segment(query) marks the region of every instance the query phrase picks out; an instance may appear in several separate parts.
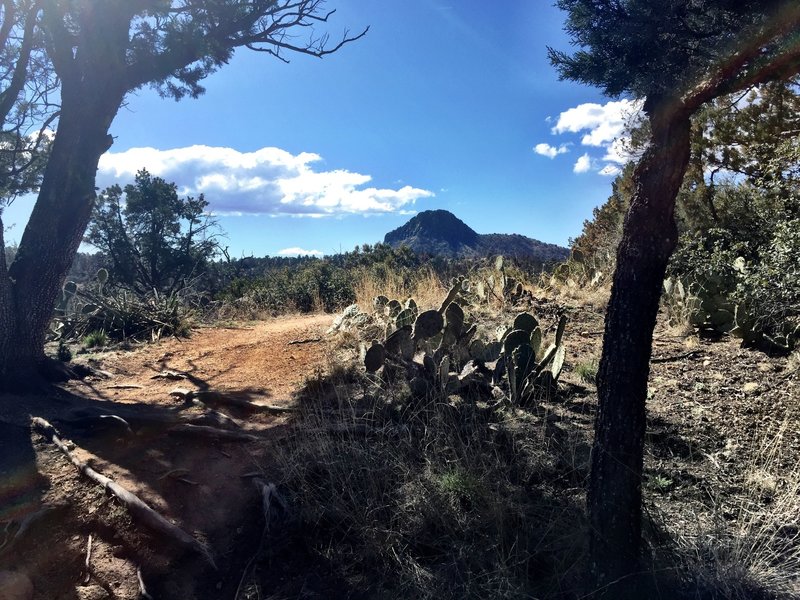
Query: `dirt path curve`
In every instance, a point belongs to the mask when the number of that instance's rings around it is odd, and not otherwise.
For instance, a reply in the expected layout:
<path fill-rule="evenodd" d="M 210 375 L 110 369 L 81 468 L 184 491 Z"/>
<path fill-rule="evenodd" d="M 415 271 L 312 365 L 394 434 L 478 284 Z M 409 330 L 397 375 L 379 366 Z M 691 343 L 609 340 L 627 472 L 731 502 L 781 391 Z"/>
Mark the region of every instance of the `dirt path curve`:
<path fill-rule="evenodd" d="M 68 400 L 46 397 L 0 398 L 0 423 L 17 436 L 15 444 L 22 450 L 19 461 L 0 461 L 0 527 L 12 532 L 27 515 L 50 511 L 9 553 L 0 548 L 0 576 L 9 572 L 27 578 L 34 587 L 33 600 L 84 600 L 110 597 L 101 587 L 106 586 L 118 600 L 140 599 L 137 568 L 155 597 L 203 600 L 233 597 L 245 561 L 249 558 L 261 530 L 258 496 L 247 474 L 260 471 L 268 477 L 273 450 L 266 432 L 286 423 L 289 416 L 259 412 L 235 416 L 240 427 L 263 435 L 264 442 L 232 443 L 170 435 L 164 428 L 142 428 L 128 435 L 82 428 L 67 417 L 77 404 L 113 412 L 116 404 L 146 404 L 149 410 L 166 415 L 201 413 L 203 407 L 190 407 L 168 394 L 173 388 L 208 389 L 275 405 L 291 403 L 293 391 L 308 377 L 328 366 L 328 346 L 323 336 L 332 319 L 329 315 L 289 316 L 238 328 L 200 328 L 187 340 L 168 339 L 128 351 L 104 352 L 77 358 L 107 373 L 107 377 L 92 377 L 64 386 L 73 396 Z M 140 497 L 158 512 L 209 546 L 220 568 L 211 573 L 203 560 L 193 555 L 183 557 L 163 539 L 134 523 L 123 508 L 108 498 L 102 489 L 83 478 L 58 450 L 31 432 L 27 424 L 32 415 L 47 417 L 75 444 L 74 454 Z M 172 380 L 152 377 L 167 370 L 186 374 L 184 379 Z M 89 535 L 93 536 L 90 577 L 84 565 Z M 6 435 L 0 442 L 0 451 L 12 441 Z"/>
<path fill-rule="evenodd" d="M 169 339 L 128 352 L 115 352 L 98 355 L 101 369 L 112 374 L 112 378 L 76 383 L 71 386 L 72 392 L 119 402 L 170 402 L 169 391 L 177 387 L 191 389 L 208 389 L 249 395 L 253 401 L 266 400 L 273 404 L 289 403 L 291 394 L 304 379 L 326 366 L 326 352 L 323 336 L 332 319 L 330 315 L 291 316 L 258 323 L 253 326 L 224 328 L 197 328 L 189 339 Z M 174 380 L 153 377 L 166 371 L 186 374 L 186 379 Z"/>

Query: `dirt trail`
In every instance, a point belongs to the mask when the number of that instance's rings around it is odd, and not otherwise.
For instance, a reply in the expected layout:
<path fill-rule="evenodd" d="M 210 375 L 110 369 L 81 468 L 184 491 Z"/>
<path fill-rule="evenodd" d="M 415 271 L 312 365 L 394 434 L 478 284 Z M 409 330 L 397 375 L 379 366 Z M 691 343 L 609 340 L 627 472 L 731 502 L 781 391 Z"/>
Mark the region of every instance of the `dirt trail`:
<path fill-rule="evenodd" d="M 196 330 L 189 339 L 169 339 L 128 352 L 103 353 L 98 356 L 102 369 L 111 373 L 113 378 L 74 383 L 70 386 L 71 390 L 82 395 L 93 395 L 119 402 L 170 402 L 169 391 L 177 387 L 247 393 L 276 404 L 288 402 L 292 392 L 305 378 L 327 365 L 323 335 L 333 318 L 323 315 L 286 317 L 258 323 L 252 326 L 224 328 L 203 328 Z M 154 379 L 155 374 L 171 371 L 187 375 L 185 380 Z"/>
<path fill-rule="evenodd" d="M 0 425 L 15 435 L 13 461 L 0 457 L 0 532 L 7 531 L 6 540 L 0 539 L 0 573 L 6 569 L 31 579 L 37 600 L 78 600 L 93 598 L 139 599 L 138 567 L 154 598 L 232 598 L 237 583 L 242 553 L 250 552 L 254 537 L 260 533 L 257 492 L 244 475 L 264 467 L 269 442 L 231 443 L 169 435 L 164 427 L 134 427 L 134 436 L 80 427 L 69 416 L 75 410 L 146 411 L 167 417 L 200 415 L 203 407 L 190 406 L 168 395 L 174 387 L 218 391 L 273 405 L 290 405 L 292 393 L 306 378 L 327 367 L 327 346 L 323 336 L 332 319 L 327 314 L 276 319 L 241 328 L 200 328 L 187 340 L 170 339 L 128 351 L 105 352 L 78 358 L 107 373 L 108 377 L 92 377 L 65 386 L 69 399 L 0 397 Z M 31 415 L 47 418 L 78 446 L 75 454 L 140 497 L 154 509 L 210 546 L 221 570 L 211 575 L 198 557 L 182 556 L 168 543 L 132 522 L 127 512 L 97 486 L 82 478 L 59 451 L 26 428 Z M 245 414 L 222 408 L 243 429 L 263 434 L 287 422 L 287 416 L 260 412 Z M 24 518 L 44 508 L 52 508 L 8 552 L 3 547 Z M 89 534 L 92 538 L 91 576 L 86 578 L 85 560 Z M 186 375 L 181 379 L 152 378 L 165 370 Z"/>

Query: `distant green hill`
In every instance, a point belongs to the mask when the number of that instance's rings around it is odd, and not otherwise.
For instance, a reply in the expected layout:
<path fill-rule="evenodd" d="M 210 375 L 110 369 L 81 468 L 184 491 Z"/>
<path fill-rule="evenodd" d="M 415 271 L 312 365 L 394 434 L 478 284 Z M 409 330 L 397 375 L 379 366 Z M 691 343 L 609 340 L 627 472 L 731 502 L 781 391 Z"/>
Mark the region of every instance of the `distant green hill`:
<path fill-rule="evenodd" d="M 402 226 L 386 234 L 383 242 L 394 247 L 407 246 L 418 253 L 455 258 L 480 257 L 500 254 L 511 257 L 524 258 L 543 263 L 557 262 L 566 259 L 569 254 L 569 249 L 553 244 L 548 244 L 519 234 L 478 234 L 449 211 L 443 210 L 431 210 L 419 213 Z"/>

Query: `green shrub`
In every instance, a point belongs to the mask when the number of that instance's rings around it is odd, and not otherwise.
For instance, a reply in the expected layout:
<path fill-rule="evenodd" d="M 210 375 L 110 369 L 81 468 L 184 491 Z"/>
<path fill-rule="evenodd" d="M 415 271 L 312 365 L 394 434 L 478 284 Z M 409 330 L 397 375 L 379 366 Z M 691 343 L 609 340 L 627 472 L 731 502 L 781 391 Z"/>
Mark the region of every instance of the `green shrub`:
<path fill-rule="evenodd" d="M 596 380 L 598 369 L 598 364 L 596 360 L 589 361 L 585 361 L 577 363 L 574 370 L 579 379 L 585 382 L 593 385 L 596 384 Z"/>
<path fill-rule="evenodd" d="M 800 218 L 780 223 L 775 229 L 770 242 L 760 253 L 758 260 L 744 268 L 739 278 L 734 297 L 739 302 L 746 307 L 749 316 L 752 320 L 754 329 L 762 334 L 770 344 L 790 350 L 795 347 L 800 337 L 800 235 Z"/>
<path fill-rule="evenodd" d="M 109 338 L 105 331 L 101 330 L 94 330 L 89 333 L 83 338 L 82 343 L 87 348 L 93 348 L 106 346 L 109 342 Z"/>
<path fill-rule="evenodd" d="M 800 218 L 776 223 L 765 245 L 754 248 L 752 244 L 743 242 L 731 230 L 713 229 L 700 236 L 684 238 L 670 265 L 670 273 L 676 277 L 667 286 L 667 307 L 671 319 L 683 319 L 694 325 L 737 335 L 747 342 L 773 350 L 792 350 L 800 337 L 800 239 L 796 234 L 800 227 Z"/>
<path fill-rule="evenodd" d="M 86 288 L 78 291 L 72 283 L 69 301 L 57 311 L 53 331 L 58 340 L 81 339 L 87 347 L 86 339 L 95 339 L 98 332 L 102 332 L 106 339 L 102 346 L 109 341 L 133 340 L 142 341 L 154 340 L 164 336 L 187 336 L 190 332 L 190 319 L 191 313 L 181 293 L 161 294 L 155 293 L 142 297 L 125 290 L 118 290 L 112 293 L 103 293 L 97 289 Z"/>

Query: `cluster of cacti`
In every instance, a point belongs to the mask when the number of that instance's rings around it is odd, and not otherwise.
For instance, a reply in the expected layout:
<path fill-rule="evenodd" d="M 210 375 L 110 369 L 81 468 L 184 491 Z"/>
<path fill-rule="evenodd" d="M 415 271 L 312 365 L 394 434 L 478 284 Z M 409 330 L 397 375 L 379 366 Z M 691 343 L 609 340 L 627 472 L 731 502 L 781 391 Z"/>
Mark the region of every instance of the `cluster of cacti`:
<path fill-rule="evenodd" d="M 419 312 L 416 302 L 413 298 L 409 298 L 402 304 L 397 300 L 391 300 L 385 296 L 381 295 L 373 299 L 373 305 L 375 312 L 388 319 L 386 331 L 387 336 L 396 330 L 413 324 Z"/>
<path fill-rule="evenodd" d="M 462 278 L 455 280 L 442 305 L 438 310 L 430 310 L 420 313 L 415 300 L 411 297 L 403 304 L 395 300 L 390 300 L 384 296 L 374 298 L 373 305 L 377 312 L 382 314 L 389 319 L 386 328 L 386 336 L 384 341 L 373 340 L 372 346 L 366 351 L 365 364 L 369 372 L 375 372 L 383 366 L 387 358 L 398 357 L 407 361 L 411 360 L 418 351 L 432 352 L 435 343 L 437 352 L 441 354 L 454 348 L 466 347 L 474 331 L 474 327 L 464 331 L 464 312 L 460 305 L 455 302 L 460 292 L 465 289 L 465 280 Z"/>
<path fill-rule="evenodd" d="M 706 276 L 702 283 L 697 281 L 687 284 L 674 277 L 670 277 L 664 281 L 664 303 L 670 324 L 675 325 L 687 323 L 700 330 L 713 331 L 722 334 L 729 334 L 742 340 L 744 344 L 761 346 L 778 351 L 791 351 L 795 339 L 800 338 L 800 327 L 793 331 L 787 329 L 776 335 L 766 335 L 760 330 L 757 320 L 752 317 L 744 305 L 732 300 L 720 277 L 713 275 Z M 732 266 L 735 272 L 744 273 L 746 269 L 745 260 L 740 257 L 735 260 Z"/>
<path fill-rule="evenodd" d="M 724 333 L 729 333 L 736 327 L 737 319 L 737 314 L 741 309 L 724 294 L 715 280 L 711 277 L 703 284 L 696 282 L 686 285 L 679 280 L 671 277 L 664 281 L 665 304 L 672 324 L 687 322 L 698 328 L 711 329 Z"/>
<path fill-rule="evenodd" d="M 413 395 L 426 398 L 432 394 L 452 394 L 468 389 L 481 395 L 494 396 L 505 393 L 515 404 L 522 404 L 553 392 L 564 362 L 565 352 L 562 340 L 567 317 L 560 317 L 553 343 L 546 348 L 542 346 L 543 333 L 535 317 L 527 312 L 519 314 L 511 327 L 503 327 L 498 330 L 496 340 L 487 341 L 476 337 L 477 325 L 465 323 L 465 313 L 459 302 L 470 290 L 469 283 L 463 278 L 455 279 L 440 309 L 417 312 L 411 324 L 406 317 L 400 318 L 406 310 L 413 310 L 407 305 L 403 308 L 382 296 L 375 299 L 375 308 L 394 320 L 394 328 L 383 341 L 374 340 L 363 356 L 367 373 L 374 373 L 383 368 L 385 376 L 392 378 L 401 373 L 407 376 Z"/>
<path fill-rule="evenodd" d="M 499 280 L 501 284 L 501 292 L 504 299 L 513 303 L 520 301 L 525 295 L 525 290 L 523 284 L 507 274 L 505 267 L 505 262 L 503 256 L 498 256 L 495 261 L 495 269 L 499 274 Z"/>
<path fill-rule="evenodd" d="M 507 377 L 510 396 L 514 403 L 523 404 L 531 400 L 553 393 L 565 360 L 565 348 L 563 344 L 563 336 L 566 324 L 566 315 L 560 315 L 553 342 L 545 348 L 543 344 L 543 333 L 536 318 L 528 313 L 521 313 L 516 318 L 511 328 L 502 333 L 500 338 L 502 345 L 501 355 L 495 366 L 495 379 L 498 380 L 504 371 Z"/>
<path fill-rule="evenodd" d="M 596 265 L 595 257 L 586 258 L 580 250 L 573 249 L 568 259 L 555 267 L 551 274 L 545 274 L 541 283 L 543 287 L 550 287 L 555 283 L 572 288 L 596 288 L 604 282 L 606 273 Z"/>
<path fill-rule="evenodd" d="M 63 285 L 61 297 L 54 310 L 54 320 L 51 331 L 54 336 L 61 338 L 73 334 L 77 324 L 85 317 L 94 313 L 100 309 L 97 305 L 83 298 L 78 299 L 78 285 L 73 281 L 68 281 Z M 104 267 L 96 272 L 95 279 L 98 295 L 102 295 L 103 289 L 109 278 L 109 273 Z"/>

